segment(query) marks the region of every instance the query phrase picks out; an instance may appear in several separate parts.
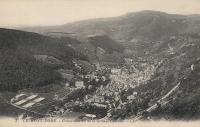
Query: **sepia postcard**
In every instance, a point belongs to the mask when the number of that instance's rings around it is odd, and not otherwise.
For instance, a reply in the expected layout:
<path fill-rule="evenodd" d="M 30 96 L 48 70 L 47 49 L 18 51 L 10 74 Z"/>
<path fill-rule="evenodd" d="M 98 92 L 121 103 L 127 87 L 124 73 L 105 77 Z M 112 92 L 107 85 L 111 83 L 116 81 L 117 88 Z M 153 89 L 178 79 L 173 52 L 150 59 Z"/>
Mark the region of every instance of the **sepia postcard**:
<path fill-rule="evenodd" d="M 162 127 L 174 126 L 179 127 L 199 127 L 200 123 L 200 7 L 200 0 L 98 0 L 0 0 L 0 127 L 52 127 L 56 126 L 65 127 L 101 127 L 153 127 L 157 126 Z"/>

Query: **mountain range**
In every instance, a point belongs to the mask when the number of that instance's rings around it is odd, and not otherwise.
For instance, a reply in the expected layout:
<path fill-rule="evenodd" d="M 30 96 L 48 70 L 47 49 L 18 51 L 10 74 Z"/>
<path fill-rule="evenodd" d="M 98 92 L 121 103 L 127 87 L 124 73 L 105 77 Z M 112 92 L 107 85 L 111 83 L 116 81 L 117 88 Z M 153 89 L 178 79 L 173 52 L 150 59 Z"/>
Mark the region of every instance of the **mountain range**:
<path fill-rule="evenodd" d="M 77 59 L 93 63 L 96 62 L 108 62 L 120 64 L 124 62 L 124 58 L 130 58 L 136 61 L 140 64 L 146 63 L 155 67 L 154 75 L 152 76 L 150 80 L 136 88 L 135 90 L 143 94 L 139 95 L 142 100 L 141 102 L 146 108 L 149 104 L 159 100 L 159 98 L 163 96 L 178 83 L 180 83 L 180 87 L 175 94 L 171 96 L 172 101 L 161 111 L 154 114 L 154 116 L 168 117 L 182 119 L 200 118 L 200 100 L 199 102 L 200 90 L 199 81 L 200 77 L 199 73 L 200 49 L 200 15 L 188 15 L 168 14 L 163 12 L 151 11 L 143 11 L 139 12 L 131 13 L 117 17 L 88 20 L 71 23 L 58 26 L 42 27 L 32 27 L 16 28 L 24 31 L 4 29 L 0 29 L 0 84 L 6 84 L 7 89 L 15 90 L 17 84 L 28 84 L 28 86 L 20 86 L 23 87 L 28 87 L 34 84 L 48 84 L 60 79 L 55 70 L 62 68 L 73 69 L 72 60 Z M 35 59 L 34 56 L 38 56 L 35 58 L 40 58 L 45 54 L 59 63 L 57 66 L 53 66 Z"/>
<path fill-rule="evenodd" d="M 188 15 L 168 14 L 163 12 L 151 11 L 140 11 L 142 12 L 129 13 L 118 17 L 108 18 L 96 19 L 74 22 L 75 23 L 70 23 L 58 26 L 44 27 L 20 28 L 20 29 L 44 34 L 50 32 L 55 32 L 72 33 L 76 35 L 81 38 L 82 37 L 83 38 L 89 35 L 96 35 L 94 34 L 101 35 L 107 35 L 113 39 L 122 42 L 134 42 L 134 40 L 140 40 L 157 41 L 166 38 L 175 34 L 186 33 L 195 33 L 200 32 L 200 19 L 199 15 Z"/>

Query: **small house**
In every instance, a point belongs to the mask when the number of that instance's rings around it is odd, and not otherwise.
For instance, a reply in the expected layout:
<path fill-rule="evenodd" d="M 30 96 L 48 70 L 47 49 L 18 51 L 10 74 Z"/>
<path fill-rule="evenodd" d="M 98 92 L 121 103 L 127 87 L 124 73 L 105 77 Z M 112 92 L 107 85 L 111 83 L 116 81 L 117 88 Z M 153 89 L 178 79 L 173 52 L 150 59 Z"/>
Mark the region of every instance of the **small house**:
<path fill-rule="evenodd" d="M 85 88 L 84 83 L 83 81 L 76 81 L 75 84 L 76 87 L 79 88 Z"/>
<path fill-rule="evenodd" d="M 96 115 L 92 114 L 87 114 L 84 116 L 91 118 L 96 118 Z"/>
<path fill-rule="evenodd" d="M 65 85 L 65 87 L 69 87 L 70 86 L 69 82 L 66 82 Z"/>
<path fill-rule="evenodd" d="M 107 108 L 107 105 L 99 103 L 94 103 L 95 106 L 103 108 Z"/>
<path fill-rule="evenodd" d="M 133 95 L 131 95 L 126 98 L 129 100 L 133 100 L 137 98 Z"/>
<path fill-rule="evenodd" d="M 112 74 L 117 75 L 121 74 L 121 69 L 112 68 L 111 71 Z"/>

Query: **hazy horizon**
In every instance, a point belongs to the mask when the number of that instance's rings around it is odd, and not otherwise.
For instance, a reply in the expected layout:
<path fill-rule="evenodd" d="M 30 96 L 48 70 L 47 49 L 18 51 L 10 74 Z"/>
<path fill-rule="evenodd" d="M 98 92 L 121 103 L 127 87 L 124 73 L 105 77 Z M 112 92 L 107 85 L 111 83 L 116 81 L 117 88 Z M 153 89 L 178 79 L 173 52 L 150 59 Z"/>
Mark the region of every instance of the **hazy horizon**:
<path fill-rule="evenodd" d="M 127 13 L 136 12 L 144 10 L 148 10 L 159 11 L 168 13 L 173 14 L 182 14 L 186 15 L 193 14 L 200 14 L 200 0 L 189 0 L 185 1 L 179 0 L 170 0 L 166 1 L 160 0 L 105 0 L 61 0 L 58 1 L 54 0 L 18 0 L 17 2 L 13 0 L 0 0 L 0 14 L 1 18 L 0 23 L 0 27 L 5 27 L 9 28 L 16 27 L 21 27 L 44 26 L 49 26 L 60 25 L 73 22 L 84 20 L 99 18 L 114 17 L 123 15 Z"/>

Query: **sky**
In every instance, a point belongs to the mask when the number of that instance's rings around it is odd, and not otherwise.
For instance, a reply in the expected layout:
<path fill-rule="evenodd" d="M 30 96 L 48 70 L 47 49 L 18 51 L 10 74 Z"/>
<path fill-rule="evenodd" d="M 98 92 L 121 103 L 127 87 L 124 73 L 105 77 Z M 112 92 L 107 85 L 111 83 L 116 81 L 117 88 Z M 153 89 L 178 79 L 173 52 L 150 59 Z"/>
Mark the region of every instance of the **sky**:
<path fill-rule="evenodd" d="M 161 11 L 169 13 L 184 14 L 200 14 L 200 0 L 0 0 L 0 27 L 5 27 L 28 26 L 45 26 L 60 25 L 71 22 L 89 19 L 119 16 L 131 12 L 135 12 L 143 10 L 154 10 Z"/>

